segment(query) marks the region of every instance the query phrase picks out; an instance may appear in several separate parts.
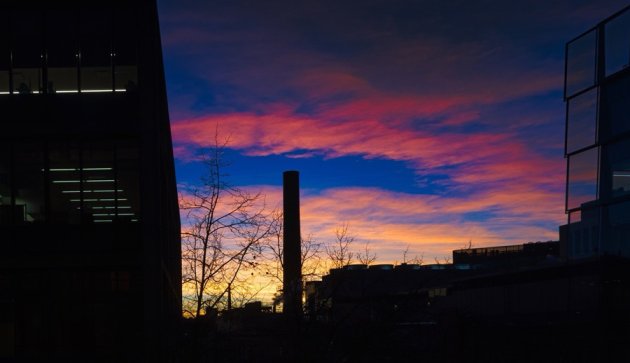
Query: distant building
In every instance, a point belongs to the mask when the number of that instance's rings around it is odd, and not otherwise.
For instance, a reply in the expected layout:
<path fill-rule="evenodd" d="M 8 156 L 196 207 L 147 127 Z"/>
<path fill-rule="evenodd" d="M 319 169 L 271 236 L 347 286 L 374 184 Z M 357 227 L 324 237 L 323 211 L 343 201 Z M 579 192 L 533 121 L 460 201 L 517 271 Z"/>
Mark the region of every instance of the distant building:
<path fill-rule="evenodd" d="M 177 360 L 178 326 L 181 314 L 181 274 L 178 207 L 157 13 L 155 1 L 143 0 L 82 1 L 70 0 L 43 1 L 21 0 L 0 3 L 0 107 L 2 111 L 0 143 L 0 360 L 38 362 L 63 361 L 124 362 L 168 362 Z"/>
<path fill-rule="evenodd" d="M 546 242 L 533 242 L 517 245 L 495 246 L 479 248 L 470 248 L 455 250 L 453 252 L 453 264 L 457 266 L 467 266 L 471 268 L 489 268 L 493 267 L 516 268 L 523 266 L 529 266 L 552 263 L 556 262 L 559 256 L 559 241 L 548 241 Z"/>
<path fill-rule="evenodd" d="M 566 44 L 565 96 L 567 109 L 565 154 L 567 161 L 566 208 L 569 223 L 561 228 L 562 253 L 565 258 L 572 259 L 606 255 L 630 257 L 630 8 L 626 8 Z"/>

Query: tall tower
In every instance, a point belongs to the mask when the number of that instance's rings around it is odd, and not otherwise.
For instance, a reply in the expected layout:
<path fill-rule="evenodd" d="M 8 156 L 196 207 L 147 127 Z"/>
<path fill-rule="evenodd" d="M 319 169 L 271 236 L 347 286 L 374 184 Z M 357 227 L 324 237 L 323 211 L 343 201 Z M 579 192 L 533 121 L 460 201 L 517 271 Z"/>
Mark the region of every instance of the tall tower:
<path fill-rule="evenodd" d="M 178 206 L 156 3 L 148 0 L 76 1 L 7 0 L 0 3 L 0 107 L 2 111 L 0 139 L 0 345 L 0 360 L 37 362 L 41 361 L 168 362 L 177 360 L 178 323 L 181 316 L 181 279 Z"/>
<path fill-rule="evenodd" d="M 302 287 L 301 264 L 301 246 L 300 223 L 299 192 L 299 173 L 296 171 L 285 171 L 283 174 L 283 207 L 284 225 L 283 236 L 283 277 L 284 313 L 287 317 L 299 319 L 302 313 Z"/>
<path fill-rule="evenodd" d="M 562 252 L 569 260 L 606 255 L 630 257 L 630 7 L 627 7 L 566 44 L 565 88 L 566 114 L 566 131 L 565 154 L 567 161 L 566 207 L 569 223 L 561 228 Z"/>

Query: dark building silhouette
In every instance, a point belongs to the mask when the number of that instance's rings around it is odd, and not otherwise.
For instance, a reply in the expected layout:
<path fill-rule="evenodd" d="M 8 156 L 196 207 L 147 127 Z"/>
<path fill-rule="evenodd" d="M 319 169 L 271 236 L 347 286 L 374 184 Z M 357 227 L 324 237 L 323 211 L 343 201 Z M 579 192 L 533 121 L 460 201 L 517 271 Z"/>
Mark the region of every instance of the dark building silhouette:
<path fill-rule="evenodd" d="M 2 110 L 0 146 L 0 360 L 39 362 L 61 361 L 148 362 L 176 361 L 179 319 L 181 315 L 181 280 L 178 207 L 156 4 L 147 0 L 94 2 L 65 0 L 49 1 L 19 0 L 0 3 L 0 106 Z"/>
<path fill-rule="evenodd" d="M 302 312 L 302 287 L 301 264 L 301 246 L 300 223 L 299 192 L 299 173 L 296 171 L 285 171 L 283 174 L 283 216 L 284 220 L 283 229 L 283 296 L 284 300 L 283 309 L 285 315 L 299 318 Z"/>
<path fill-rule="evenodd" d="M 630 257 L 630 30 L 630 9 L 626 8 L 566 44 L 565 99 L 567 108 L 565 153 L 567 164 L 566 208 L 568 215 L 568 224 L 560 228 L 563 254 L 568 260 L 607 255 Z"/>

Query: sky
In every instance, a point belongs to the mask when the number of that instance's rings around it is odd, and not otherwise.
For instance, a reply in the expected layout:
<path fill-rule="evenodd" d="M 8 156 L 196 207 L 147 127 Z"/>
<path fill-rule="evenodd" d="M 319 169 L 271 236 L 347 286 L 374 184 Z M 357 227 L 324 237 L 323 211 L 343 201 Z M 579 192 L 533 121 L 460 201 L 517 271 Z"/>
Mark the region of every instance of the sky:
<path fill-rule="evenodd" d="M 565 187 L 563 75 L 565 43 L 627 5 L 625 1 L 527 1 L 481 0 L 477 1 L 377 0 L 352 1 L 158 0 L 167 87 L 178 184 L 197 183 L 202 169 L 195 157 L 197 151 L 214 144 L 216 130 L 229 140 L 230 182 L 247 189 L 264 191 L 267 206 L 280 206 L 282 171 L 299 170 L 301 186 L 302 233 L 322 242 L 333 240 L 335 229 L 346 223 L 358 251 L 367 242 L 381 263 L 401 262 L 406 248 L 409 256 L 423 256 L 426 263 L 450 255 L 452 250 L 472 245 L 478 247 L 558 239 L 558 226 L 565 223 Z"/>

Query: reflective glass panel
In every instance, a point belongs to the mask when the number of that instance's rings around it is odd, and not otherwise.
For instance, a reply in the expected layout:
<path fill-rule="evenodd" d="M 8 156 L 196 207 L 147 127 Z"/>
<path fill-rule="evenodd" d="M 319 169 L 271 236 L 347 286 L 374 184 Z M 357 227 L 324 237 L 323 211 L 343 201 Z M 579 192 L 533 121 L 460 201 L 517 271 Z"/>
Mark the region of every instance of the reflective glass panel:
<path fill-rule="evenodd" d="M 597 106 L 597 87 L 587 92 L 571 99 L 568 102 L 567 144 L 567 154 L 586 147 L 594 145 L 596 141 L 596 128 Z"/>
<path fill-rule="evenodd" d="M 605 74 L 607 76 L 626 68 L 630 65 L 630 12 L 626 10 L 626 12 L 615 18 L 606 24 L 605 29 Z"/>
<path fill-rule="evenodd" d="M 567 49 L 566 72 L 566 98 L 595 84 L 596 68 L 596 53 L 597 48 L 596 43 L 596 31 L 594 30 L 568 44 Z"/>
<path fill-rule="evenodd" d="M 598 165 L 598 148 L 592 148 L 569 157 L 569 170 L 567 190 L 567 209 L 579 208 L 582 203 L 597 199 Z"/>
<path fill-rule="evenodd" d="M 630 140 L 626 140 L 624 141 L 610 145 L 608 151 L 608 158 L 611 164 L 610 169 L 612 173 L 612 196 L 616 197 L 630 194 Z"/>

